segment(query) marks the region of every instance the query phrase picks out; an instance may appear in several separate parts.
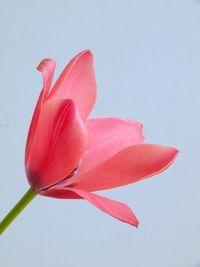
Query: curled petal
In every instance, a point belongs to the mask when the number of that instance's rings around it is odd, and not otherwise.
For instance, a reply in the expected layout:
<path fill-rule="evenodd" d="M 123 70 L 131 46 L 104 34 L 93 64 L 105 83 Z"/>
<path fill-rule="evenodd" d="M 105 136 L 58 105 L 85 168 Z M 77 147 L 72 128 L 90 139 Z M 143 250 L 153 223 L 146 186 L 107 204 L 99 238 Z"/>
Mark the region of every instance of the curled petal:
<path fill-rule="evenodd" d="M 77 107 L 81 117 L 84 121 L 86 117 L 87 117 L 91 110 L 95 102 L 96 98 L 96 87 L 95 76 L 93 66 L 93 57 L 90 51 L 87 50 L 80 53 L 71 60 L 60 76 L 50 92 L 49 99 L 69 99 L 73 100 Z"/>
<path fill-rule="evenodd" d="M 172 164 L 176 157 L 178 152 L 176 148 L 170 147 L 166 147 L 158 145 L 144 144 L 140 144 L 138 145 L 132 146 L 123 150 L 105 162 L 88 172 L 84 173 L 79 172 L 76 176 L 76 180 L 71 182 L 71 186 L 80 189 L 88 191 L 95 191 L 113 188 L 137 182 L 144 179 L 157 174 L 163 171 Z M 95 157 L 95 153 L 93 156 Z"/>
<path fill-rule="evenodd" d="M 51 87 L 52 82 L 55 69 L 56 65 L 55 61 L 51 59 L 47 58 L 45 60 L 44 58 L 38 66 L 37 69 L 42 73 L 43 81 L 43 89 L 45 93 L 44 98 L 45 98 L 44 101 L 48 95 L 49 92 Z"/>
<path fill-rule="evenodd" d="M 120 202 L 103 197 L 96 194 L 77 189 L 71 188 L 53 188 L 42 192 L 42 195 L 58 198 L 62 198 L 66 199 L 73 198 L 82 198 L 86 200 L 102 211 L 117 219 L 121 221 L 137 227 L 139 223 L 136 217 L 130 208 L 126 205 Z"/>
<path fill-rule="evenodd" d="M 54 101 L 46 101 L 41 110 L 37 126 L 29 153 L 26 159 L 26 169 L 29 182 L 32 187 L 37 191 L 50 186 L 58 182 L 68 176 L 77 166 L 84 151 L 86 143 L 86 131 L 81 119 L 72 100 L 56 100 Z"/>
<path fill-rule="evenodd" d="M 25 156 L 25 163 L 27 160 L 27 158 L 30 151 L 30 148 L 37 125 L 39 115 L 41 108 L 46 96 L 47 96 L 50 89 L 53 77 L 56 64 L 55 63 L 52 59 L 45 59 L 41 61 L 37 68 L 42 74 L 43 80 L 43 87 L 42 89 L 35 108 L 32 119 L 30 125 L 27 138 Z"/>

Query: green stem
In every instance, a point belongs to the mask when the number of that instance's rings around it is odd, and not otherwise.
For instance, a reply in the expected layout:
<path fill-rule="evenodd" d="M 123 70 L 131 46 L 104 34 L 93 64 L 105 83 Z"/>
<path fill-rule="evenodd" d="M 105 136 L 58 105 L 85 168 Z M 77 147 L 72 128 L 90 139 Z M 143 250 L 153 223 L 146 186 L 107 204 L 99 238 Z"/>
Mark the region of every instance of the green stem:
<path fill-rule="evenodd" d="M 36 193 L 31 187 L 20 200 L 6 216 L 0 223 L 0 236 L 12 222 L 23 210 L 32 200 L 37 194 Z"/>

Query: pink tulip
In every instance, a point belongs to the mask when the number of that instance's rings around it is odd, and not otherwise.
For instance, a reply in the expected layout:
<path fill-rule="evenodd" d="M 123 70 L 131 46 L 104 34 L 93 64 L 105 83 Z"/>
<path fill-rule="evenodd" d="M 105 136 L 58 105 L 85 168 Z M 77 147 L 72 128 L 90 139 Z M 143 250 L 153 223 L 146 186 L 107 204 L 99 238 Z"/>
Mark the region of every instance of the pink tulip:
<path fill-rule="evenodd" d="M 136 121 L 109 117 L 92 119 L 88 117 L 94 105 L 96 98 L 96 87 L 95 76 L 93 66 L 93 58 L 91 52 L 87 50 L 82 52 L 72 59 L 60 76 L 51 90 L 51 85 L 55 68 L 55 62 L 50 59 L 45 59 L 39 64 L 38 69 L 42 74 L 43 78 L 43 86 L 34 112 L 29 131 L 27 140 L 25 158 L 25 167 L 29 183 L 33 191 L 41 195 L 49 197 L 68 199 L 84 199 L 88 201 L 99 209 L 116 218 L 137 227 L 138 221 L 135 215 L 127 205 L 104 197 L 91 192 L 102 190 L 109 189 L 133 183 L 157 174 L 165 170 L 175 159 L 178 152 L 175 148 L 158 145 L 148 144 L 143 144 L 142 124 Z"/>
<path fill-rule="evenodd" d="M 91 193 L 92 192 L 121 186 L 136 182 L 156 174 L 167 168 L 174 160 L 177 154 L 177 149 L 170 147 L 165 147 L 157 145 L 143 144 L 142 126 L 139 122 L 115 118 L 102 118 L 90 119 L 88 116 L 92 109 L 96 98 L 96 89 L 95 76 L 93 66 L 93 58 L 90 51 L 83 51 L 71 60 L 60 76 L 56 83 L 50 91 L 50 89 L 55 67 L 55 62 L 50 59 L 44 59 L 37 68 L 42 72 L 43 78 L 43 88 L 38 101 L 31 124 L 27 141 L 25 163 L 28 180 L 32 188 L 40 195 L 58 198 L 73 199 L 81 198 L 85 199 L 103 211 L 120 220 L 138 227 L 138 221 L 129 207 L 119 202 Z"/>

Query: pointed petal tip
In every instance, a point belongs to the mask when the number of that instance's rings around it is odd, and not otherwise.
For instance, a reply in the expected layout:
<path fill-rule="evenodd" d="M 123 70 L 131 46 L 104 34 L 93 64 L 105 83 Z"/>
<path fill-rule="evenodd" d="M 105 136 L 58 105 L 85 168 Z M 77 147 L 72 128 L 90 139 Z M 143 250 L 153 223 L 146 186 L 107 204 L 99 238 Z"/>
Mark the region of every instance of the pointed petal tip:
<path fill-rule="evenodd" d="M 87 50 L 83 50 L 83 51 L 79 53 L 79 56 L 84 56 L 92 59 L 93 61 L 93 55 L 90 49 L 85 49 Z"/>
<path fill-rule="evenodd" d="M 172 148 L 174 149 L 176 156 L 179 152 L 179 150 L 177 148 L 173 147 Z"/>
<path fill-rule="evenodd" d="M 81 52 L 84 54 L 92 55 L 92 53 L 90 49 L 86 49 Z"/>
<path fill-rule="evenodd" d="M 177 148 L 173 147 L 171 147 L 172 152 L 173 154 L 172 159 L 169 165 L 171 165 L 176 159 L 179 153 L 179 150 Z"/>
<path fill-rule="evenodd" d="M 139 226 L 139 221 L 134 213 L 130 207 L 125 204 L 124 205 L 128 208 L 129 212 L 129 218 L 126 218 L 128 219 L 123 222 L 127 223 L 130 224 L 130 225 L 135 227 L 138 228 Z"/>
<path fill-rule="evenodd" d="M 132 216 L 131 214 L 131 219 L 130 217 L 127 221 L 123 221 L 126 223 L 136 228 L 138 228 L 140 223 L 139 222 L 138 220 L 132 211 L 131 209 Z"/>
<path fill-rule="evenodd" d="M 167 148 L 171 151 L 172 155 L 172 162 L 175 160 L 179 153 L 179 150 L 177 148 L 173 147 L 169 147 Z"/>
<path fill-rule="evenodd" d="M 138 220 L 136 222 L 135 220 L 132 224 L 132 226 L 136 227 L 137 229 L 139 227 L 140 223 Z"/>
<path fill-rule="evenodd" d="M 179 151 L 177 148 L 169 146 L 160 146 L 161 148 L 164 148 L 163 153 L 164 151 L 163 155 L 165 155 L 165 163 L 160 170 L 157 171 L 153 174 L 156 175 L 164 171 L 170 167 L 174 162 L 176 159 L 178 155 Z M 158 147 L 159 147 L 159 145 L 157 146 Z"/>

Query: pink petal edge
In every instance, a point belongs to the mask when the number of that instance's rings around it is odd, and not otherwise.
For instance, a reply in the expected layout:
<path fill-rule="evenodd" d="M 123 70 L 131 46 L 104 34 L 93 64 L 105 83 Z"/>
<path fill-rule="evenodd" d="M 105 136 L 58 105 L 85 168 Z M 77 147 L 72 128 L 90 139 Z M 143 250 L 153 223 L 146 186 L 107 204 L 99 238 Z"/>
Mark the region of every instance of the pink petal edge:
<path fill-rule="evenodd" d="M 60 99 L 58 98 L 66 99 L 70 99 L 74 101 L 78 109 L 80 115 L 83 120 L 85 120 L 91 111 L 93 107 L 96 100 L 96 85 L 94 69 L 93 64 L 93 58 L 92 54 L 89 50 L 85 50 L 74 57 L 69 63 L 63 71 L 56 82 L 51 91 L 48 99 Z"/>
<path fill-rule="evenodd" d="M 167 147 L 158 145 L 144 144 L 140 144 L 132 146 L 121 151 L 105 162 L 93 169 L 86 173 L 82 173 L 78 171 L 76 175 L 71 179 L 67 185 L 75 188 L 84 190 L 89 191 L 97 191 L 102 190 L 109 189 L 134 183 L 139 181 L 150 177 L 159 173 L 163 171 L 170 166 L 175 159 L 178 153 L 178 150 L 172 147 Z M 95 159 L 95 154 L 93 156 Z"/>
<path fill-rule="evenodd" d="M 128 224 L 138 227 L 139 223 L 139 222 L 136 217 L 132 211 L 126 204 L 113 200 L 107 198 L 96 194 L 77 189 L 73 188 L 59 188 L 54 187 L 54 188 L 44 191 L 41 192 L 42 195 L 47 196 L 58 198 L 62 198 L 66 199 L 71 198 L 83 198 L 102 211 L 119 220 Z M 70 192 L 72 193 L 74 194 L 70 194 Z"/>

